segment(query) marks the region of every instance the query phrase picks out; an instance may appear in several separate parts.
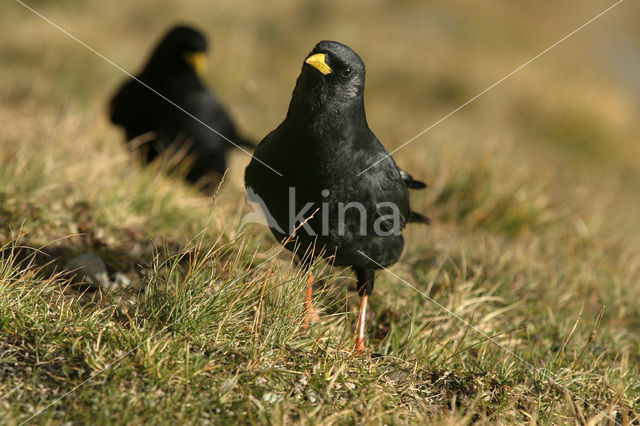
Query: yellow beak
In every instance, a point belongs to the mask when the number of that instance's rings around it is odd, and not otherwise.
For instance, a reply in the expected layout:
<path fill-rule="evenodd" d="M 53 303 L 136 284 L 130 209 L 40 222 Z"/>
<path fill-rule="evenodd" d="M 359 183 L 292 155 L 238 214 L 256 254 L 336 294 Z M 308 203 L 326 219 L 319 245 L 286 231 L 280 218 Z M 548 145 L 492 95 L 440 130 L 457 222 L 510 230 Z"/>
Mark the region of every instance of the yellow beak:
<path fill-rule="evenodd" d="M 326 64 L 325 59 L 325 54 L 321 53 L 318 53 L 308 57 L 304 62 L 320 71 L 324 76 L 332 72 L 331 68 Z"/>
<path fill-rule="evenodd" d="M 185 59 L 188 64 L 192 67 L 197 74 L 201 75 L 205 73 L 207 69 L 207 58 L 204 52 L 199 51 L 197 52 L 189 52 L 185 54 Z"/>

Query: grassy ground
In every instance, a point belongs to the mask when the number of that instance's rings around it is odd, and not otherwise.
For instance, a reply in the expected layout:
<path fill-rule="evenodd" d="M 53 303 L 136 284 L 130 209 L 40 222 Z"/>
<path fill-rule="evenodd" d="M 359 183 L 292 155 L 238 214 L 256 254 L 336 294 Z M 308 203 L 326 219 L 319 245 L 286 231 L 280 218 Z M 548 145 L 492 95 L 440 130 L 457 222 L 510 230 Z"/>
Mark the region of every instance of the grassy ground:
<path fill-rule="evenodd" d="M 237 152 L 216 199 L 202 195 L 157 168 L 140 168 L 124 149 L 120 133 L 106 122 L 106 101 L 124 75 L 16 3 L 6 2 L 1 20 L 0 153 L 0 423 L 38 423 L 336 423 L 576 423 L 637 422 L 640 411 L 640 285 L 639 232 L 640 186 L 639 146 L 640 80 L 639 9 L 628 1 L 396 154 L 399 164 L 430 183 L 430 188 L 414 197 L 413 205 L 433 217 L 433 227 L 408 229 L 406 253 L 391 273 L 379 272 L 367 331 L 371 352 L 384 356 L 354 355 L 351 350 L 357 298 L 351 273 L 318 264 L 317 298 L 322 322 L 308 330 L 301 329 L 304 278 L 267 231 L 255 225 L 238 229 L 245 212 L 241 175 L 249 157 Z M 465 1 L 342 3 L 203 1 L 34 1 L 27 3 L 129 71 L 137 70 L 158 35 L 178 19 L 198 24 L 214 38 L 208 82 L 227 101 L 245 133 L 259 140 L 283 118 L 303 57 L 320 38 L 343 40 L 361 54 L 368 67 L 366 103 L 370 125 L 389 149 L 396 147 L 613 3 L 578 0 L 552 5 L 494 0 L 478 5 Z M 57 273 L 67 260 L 89 250 L 101 255 L 110 271 L 129 275 L 135 286 L 118 292 L 87 291 Z M 455 318 L 408 286 L 408 282 L 455 314 Z"/>

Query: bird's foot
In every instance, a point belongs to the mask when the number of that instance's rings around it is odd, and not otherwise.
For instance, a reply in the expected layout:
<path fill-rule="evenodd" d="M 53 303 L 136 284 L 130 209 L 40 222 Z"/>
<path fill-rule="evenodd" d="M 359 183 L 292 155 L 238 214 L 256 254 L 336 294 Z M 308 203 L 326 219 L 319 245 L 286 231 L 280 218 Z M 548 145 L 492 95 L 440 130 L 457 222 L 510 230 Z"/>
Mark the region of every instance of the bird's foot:
<path fill-rule="evenodd" d="M 364 339 L 361 337 L 357 337 L 355 341 L 354 352 L 357 353 L 364 353 L 365 351 Z"/>

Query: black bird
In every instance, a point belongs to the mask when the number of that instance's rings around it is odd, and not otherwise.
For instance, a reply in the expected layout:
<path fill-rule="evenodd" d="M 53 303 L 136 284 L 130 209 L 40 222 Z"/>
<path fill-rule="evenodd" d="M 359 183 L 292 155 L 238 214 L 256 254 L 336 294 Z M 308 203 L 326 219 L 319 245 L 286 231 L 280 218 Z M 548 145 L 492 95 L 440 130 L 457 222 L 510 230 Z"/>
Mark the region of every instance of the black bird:
<path fill-rule="evenodd" d="M 427 186 L 400 169 L 368 127 L 364 107 L 365 66 L 360 57 L 348 46 L 332 41 L 322 41 L 316 45 L 305 61 L 295 87 L 285 120 L 262 140 L 245 172 L 245 182 L 248 198 L 262 206 L 273 234 L 298 256 L 307 267 L 318 255 L 330 258 L 334 265 L 351 267 L 355 272 L 361 301 L 355 346 L 357 351 L 364 350 L 364 328 L 367 299 L 373 289 L 375 271 L 395 263 L 400 257 L 404 243 L 400 232 L 408 222 L 428 223 L 428 218 L 410 210 L 408 188 L 423 188 Z M 312 315 L 310 278 L 307 293 L 308 318 Z M 358 174 L 375 163 L 366 173 Z M 279 172 L 282 176 L 269 169 L 265 164 Z"/>
<path fill-rule="evenodd" d="M 201 32 L 187 26 L 175 26 L 159 42 L 144 68 L 136 77 L 125 82 L 112 99 L 110 104 L 111 120 L 114 124 L 124 127 L 128 141 L 150 132 L 151 140 L 143 145 L 141 151 L 146 153 L 145 161 L 150 162 L 164 152 L 185 152 L 189 162 L 187 180 L 194 183 L 205 177 L 210 182 L 217 175 L 222 175 L 226 169 L 225 153 L 234 146 L 229 140 L 240 146 L 254 147 L 254 144 L 240 137 L 230 116 L 218 99 L 203 85 L 199 77 L 206 69 L 207 41 Z M 158 93 L 170 100 L 207 125 L 201 123 L 161 97 Z M 212 127 L 218 134 L 206 127 Z"/>

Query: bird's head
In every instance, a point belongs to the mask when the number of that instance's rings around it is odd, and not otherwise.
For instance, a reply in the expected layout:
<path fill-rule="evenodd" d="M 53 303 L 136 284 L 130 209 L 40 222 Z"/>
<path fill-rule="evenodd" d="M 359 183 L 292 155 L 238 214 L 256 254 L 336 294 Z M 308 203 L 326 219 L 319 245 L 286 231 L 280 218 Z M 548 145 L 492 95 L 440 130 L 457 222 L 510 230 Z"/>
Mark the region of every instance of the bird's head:
<path fill-rule="evenodd" d="M 207 41 L 201 32 L 189 26 L 182 25 L 171 28 L 168 32 L 161 40 L 156 47 L 144 71 L 157 73 L 162 72 L 194 72 L 201 75 L 205 72 L 207 63 L 206 59 L 207 45 Z"/>
<path fill-rule="evenodd" d="M 296 84 L 292 102 L 299 105 L 306 104 L 312 107 L 338 111 L 343 111 L 349 107 L 362 105 L 365 79 L 365 66 L 362 60 L 350 47 L 335 41 L 322 41 L 317 44 L 304 61 L 301 72 Z"/>

